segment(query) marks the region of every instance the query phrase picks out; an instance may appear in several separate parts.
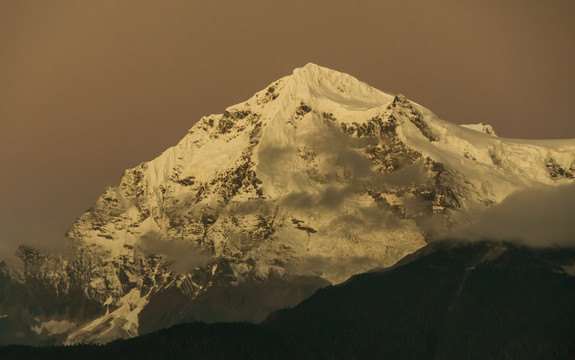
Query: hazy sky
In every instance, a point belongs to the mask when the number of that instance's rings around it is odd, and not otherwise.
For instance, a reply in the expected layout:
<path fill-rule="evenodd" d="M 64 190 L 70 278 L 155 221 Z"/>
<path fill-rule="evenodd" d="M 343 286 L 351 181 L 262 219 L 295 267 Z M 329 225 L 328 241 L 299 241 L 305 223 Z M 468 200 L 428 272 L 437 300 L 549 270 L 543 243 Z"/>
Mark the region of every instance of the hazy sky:
<path fill-rule="evenodd" d="M 312 62 L 351 74 L 386 92 L 405 94 L 447 120 L 458 123 L 490 122 L 501 136 L 536 138 L 575 138 L 573 107 L 575 96 L 575 0 L 395 1 L 317 1 L 311 0 L 273 1 L 133 0 L 63 1 L 3 0 L 0 9 L 0 247 L 30 238 L 51 237 L 64 232 L 107 186 L 116 184 L 125 169 L 152 158 L 177 142 L 202 115 L 222 112 L 225 107 L 242 101 L 299 66 Z"/>

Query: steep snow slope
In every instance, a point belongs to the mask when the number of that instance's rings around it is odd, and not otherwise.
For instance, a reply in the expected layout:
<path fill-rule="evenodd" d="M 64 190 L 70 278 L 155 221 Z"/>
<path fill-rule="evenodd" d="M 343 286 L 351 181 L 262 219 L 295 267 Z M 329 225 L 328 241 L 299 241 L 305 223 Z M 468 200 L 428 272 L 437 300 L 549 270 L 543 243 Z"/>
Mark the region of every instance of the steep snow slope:
<path fill-rule="evenodd" d="M 167 150 L 157 158 L 126 171 L 118 186 L 109 188 L 66 234 L 74 255 L 65 257 L 22 248 L 20 254 L 24 267 L 5 269 L 0 285 L 27 294 L 18 305 L 0 300 L 0 313 L 10 315 L 0 320 L 7 329 L 16 326 L 32 329 L 42 338 L 71 343 L 87 341 L 105 342 L 118 337 L 126 337 L 184 320 L 259 320 L 275 308 L 292 305 L 315 288 L 304 278 L 340 283 L 352 275 L 376 267 L 389 266 L 426 244 L 426 239 L 472 217 L 480 209 L 497 204 L 514 191 L 536 186 L 553 186 L 575 178 L 575 140 L 548 141 L 525 141 L 499 138 L 485 126 L 460 126 L 438 119 L 432 112 L 400 95 L 394 96 L 380 91 L 348 75 L 310 64 L 275 82 L 245 102 L 227 108 L 223 114 L 203 117 L 177 145 Z M 244 307 L 236 311 L 237 303 L 219 304 L 218 291 L 254 286 L 269 283 L 280 280 L 273 293 L 251 291 L 253 306 L 248 308 L 245 297 L 238 300 Z"/>

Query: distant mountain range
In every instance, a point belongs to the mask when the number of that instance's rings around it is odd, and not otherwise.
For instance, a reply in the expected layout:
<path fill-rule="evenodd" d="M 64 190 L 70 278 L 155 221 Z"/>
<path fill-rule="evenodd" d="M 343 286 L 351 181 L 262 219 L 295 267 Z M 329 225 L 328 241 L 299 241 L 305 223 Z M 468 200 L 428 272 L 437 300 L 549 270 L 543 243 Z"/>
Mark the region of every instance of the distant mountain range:
<path fill-rule="evenodd" d="M 400 95 L 386 94 L 348 75 L 309 63 L 263 89 L 245 102 L 227 108 L 223 114 L 206 116 L 196 123 L 182 140 L 155 159 L 126 171 L 117 186 L 109 188 L 70 228 L 58 251 L 21 246 L 16 257 L 0 264 L 0 344 L 49 344 L 104 343 L 119 338 L 129 338 L 183 322 L 249 321 L 260 322 L 277 309 L 294 306 L 318 289 L 374 268 L 386 268 L 450 231 L 471 222 L 481 210 L 496 206 L 517 190 L 570 183 L 575 177 L 575 140 L 530 141 L 498 138 L 491 126 L 481 124 L 460 126 L 438 119 L 432 112 Z M 433 312 L 421 322 L 448 321 L 447 329 L 460 329 L 449 316 L 469 305 L 451 292 L 465 272 L 449 268 L 443 282 L 430 273 L 412 281 L 431 281 L 419 289 L 405 288 L 405 296 L 387 285 L 369 291 L 394 293 L 388 299 L 403 299 L 413 294 L 416 318 L 428 309 Z M 295 320 L 299 311 L 323 296 L 369 279 L 389 276 L 385 272 L 363 275 L 344 286 L 323 290 L 291 311 Z M 278 312 L 253 331 L 280 332 L 294 326 Z M 458 304 L 438 312 L 419 302 L 424 288 L 434 294 L 429 306 L 444 306 L 446 301 Z M 430 338 L 426 348 L 413 348 L 418 353 L 443 351 L 444 342 Z M 365 338 L 387 334 L 385 329 L 369 330 Z M 414 325 L 414 338 L 422 336 L 424 324 Z M 324 325 L 309 323 L 308 331 L 320 331 Z M 508 253 L 526 254 L 530 251 L 505 248 Z M 446 338 L 456 338 L 462 334 L 445 333 Z M 431 289 L 436 286 L 450 288 L 444 292 Z M 301 333 L 309 339 L 316 335 Z"/>

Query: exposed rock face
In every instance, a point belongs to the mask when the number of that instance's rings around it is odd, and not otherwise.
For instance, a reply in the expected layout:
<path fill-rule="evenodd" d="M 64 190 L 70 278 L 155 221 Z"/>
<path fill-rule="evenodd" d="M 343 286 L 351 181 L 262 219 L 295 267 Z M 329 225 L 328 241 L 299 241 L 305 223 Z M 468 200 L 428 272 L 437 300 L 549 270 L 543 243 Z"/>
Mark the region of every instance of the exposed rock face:
<path fill-rule="evenodd" d="M 66 234 L 70 249 L 63 255 L 21 248 L 19 265 L 1 265 L 0 290 L 10 296 L 0 297 L 0 343 L 35 341 L 75 343 L 80 342 L 104 342 L 120 337 L 128 337 L 185 320 L 262 320 L 272 310 L 293 305 L 324 284 L 342 282 L 350 276 L 375 267 L 387 267 L 426 244 L 426 239 L 452 226 L 455 218 L 465 221 L 479 209 L 498 203 L 512 192 L 536 185 L 560 183 L 571 180 L 575 156 L 575 141 L 522 142 L 504 139 L 442 121 L 428 110 L 400 95 L 394 96 L 376 90 L 350 76 L 310 64 L 220 114 L 203 117 L 180 142 L 155 159 L 126 171 L 118 186 L 107 189 L 90 210 L 82 214 Z"/>

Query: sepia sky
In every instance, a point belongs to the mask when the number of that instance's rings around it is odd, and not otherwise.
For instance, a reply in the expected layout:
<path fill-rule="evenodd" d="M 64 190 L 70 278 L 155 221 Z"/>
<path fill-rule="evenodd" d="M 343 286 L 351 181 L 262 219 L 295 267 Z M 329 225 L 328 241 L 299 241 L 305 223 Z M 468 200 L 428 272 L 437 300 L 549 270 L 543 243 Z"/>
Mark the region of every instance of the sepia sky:
<path fill-rule="evenodd" d="M 575 1 L 565 0 L 483 0 L 479 1 L 419 0 L 370 1 L 304 0 L 279 1 L 247 0 L 108 0 L 88 1 L 66 0 L 6 0 L 0 2 L 0 252 L 24 241 L 53 238 L 63 233 L 84 210 L 90 207 L 107 186 L 116 184 L 125 169 L 151 159 L 180 140 L 200 116 L 223 111 L 228 106 L 243 101 L 272 82 L 309 62 L 346 72 L 385 92 L 400 93 L 434 111 L 441 118 L 457 123 L 491 123 L 500 136 L 523 138 L 575 138 Z"/>

